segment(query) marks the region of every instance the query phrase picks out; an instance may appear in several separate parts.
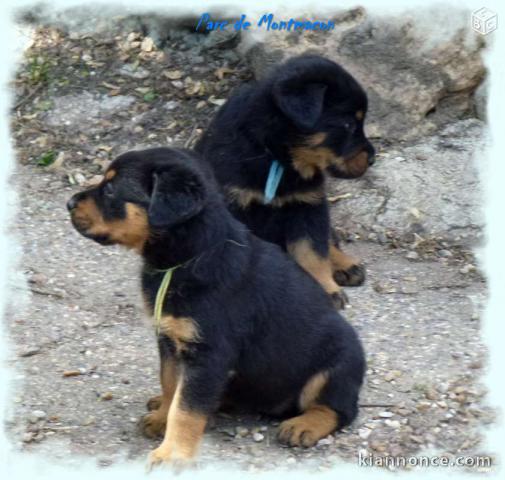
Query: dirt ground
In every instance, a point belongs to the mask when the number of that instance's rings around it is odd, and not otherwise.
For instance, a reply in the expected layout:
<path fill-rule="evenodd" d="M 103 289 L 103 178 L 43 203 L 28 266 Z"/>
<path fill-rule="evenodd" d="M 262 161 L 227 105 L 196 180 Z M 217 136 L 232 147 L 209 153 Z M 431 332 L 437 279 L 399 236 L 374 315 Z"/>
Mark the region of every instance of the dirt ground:
<path fill-rule="evenodd" d="M 142 459 L 157 442 L 143 438 L 136 426 L 149 397 L 159 392 L 157 351 L 153 331 L 143 314 L 138 285 L 139 259 L 116 247 L 101 247 L 78 235 L 72 228 L 64 205 L 72 193 L 99 180 L 100 173 L 117 153 L 141 145 L 178 144 L 191 146 L 231 88 L 251 77 L 248 67 L 235 52 L 182 33 L 161 52 L 133 32 L 104 43 L 90 37 L 69 36 L 50 28 L 38 31 L 14 82 L 18 98 L 11 119 L 19 165 L 14 179 L 21 202 L 13 229 L 22 250 L 21 269 L 26 283 L 13 277 L 15 307 L 8 314 L 8 325 L 14 348 L 10 363 L 17 368 L 15 394 L 7 423 L 12 440 L 24 451 L 43 453 L 68 463 L 69 453 L 92 456 L 103 467 L 127 458 Z M 397 456 L 419 454 L 427 450 L 451 456 L 493 454 L 481 450 L 483 427 L 493 421 L 493 412 L 485 404 L 485 389 L 479 381 L 487 360 L 480 336 L 481 311 L 486 299 L 486 286 L 470 250 L 436 240 L 407 244 L 393 237 L 367 239 L 346 231 L 351 241 L 344 248 L 365 260 L 368 277 L 364 287 L 346 289 L 351 302 L 344 314 L 360 333 L 367 355 L 368 368 L 359 417 L 352 426 L 322 440 L 312 449 L 285 448 L 276 442 L 277 422 L 267 418 L 217 415 L 207 430 L 200 457 L 203 463 L 221 462 L 252 471 L 295 466 L 322 471 L 342 461 L 357 462 L 358 452 Z M 187 51 L 194 47 L 206 53 L 205 62 Z M 338 192 L 342 184 L 332 181 L 331 189 Z M 338 217 L 338 200 L 334 202 L 333 218 Z M 382 145 L 383 154 L 394 146 Z"/>

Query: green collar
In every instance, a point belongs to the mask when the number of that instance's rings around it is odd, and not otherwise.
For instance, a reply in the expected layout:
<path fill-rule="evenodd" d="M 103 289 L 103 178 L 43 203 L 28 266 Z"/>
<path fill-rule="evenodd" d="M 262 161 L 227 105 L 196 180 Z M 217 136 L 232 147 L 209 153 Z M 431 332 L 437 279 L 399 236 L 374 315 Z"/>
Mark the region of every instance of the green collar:
<path fill-rule="evenodd" d="M 174 271 L 181 266 L 181 264 L 170 268 L 166 270 L 161 283 L 158 289 L 156 296 L 154 309 L 154 313 L 155 327 L 156 335 L 159 335 L 160 331 L 160 327 L 162 314 L 162 310 L 164 302 Z"/>

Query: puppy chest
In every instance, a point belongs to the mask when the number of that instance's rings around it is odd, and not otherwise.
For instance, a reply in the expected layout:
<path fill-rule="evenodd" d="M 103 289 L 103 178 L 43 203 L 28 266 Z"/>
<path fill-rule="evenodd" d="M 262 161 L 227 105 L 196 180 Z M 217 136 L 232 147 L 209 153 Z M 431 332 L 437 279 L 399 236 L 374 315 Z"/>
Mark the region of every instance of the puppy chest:
<path fill-rule="evenodd" d="M 190 344 L 200 342 L 200 335 L 198 330 L 198 326 L 194 319 L 190 317 L 178 317 L 170 315 L 163 315 L 157 323 L 155 319 L 155 324 L 158 330 L 159 334 L 168 337 L 173 342 L 178 353 L 187 350 Z"/>

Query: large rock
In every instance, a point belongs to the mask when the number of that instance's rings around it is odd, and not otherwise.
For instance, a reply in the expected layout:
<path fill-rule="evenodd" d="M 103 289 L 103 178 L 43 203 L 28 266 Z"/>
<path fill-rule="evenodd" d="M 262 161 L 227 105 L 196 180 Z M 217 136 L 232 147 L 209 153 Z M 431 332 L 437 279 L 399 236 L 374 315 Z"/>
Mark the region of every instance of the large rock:
<path fill-rule="evenodd" d="M 309 51 L 321 54 L 341 64 L 359 80 L 369 94 L 370 105 L 367 129 L 370 136 L 390 141 L 410 139 L 431 133 L 449 121 L 475 116 L 474 92 L 484 78 L 485 70 L 480 54 L 484 44 L 481 36 L 470 29 L 470 11 L 444 8 L 417 11 L 413 13 L 403 12 L 395 16 L 382 16 L 371 14 L 360 8 L 340 13 L 332 19 L 336 22 L 335 30 L 323 32 L 278 32 L 270 31 L 258 39 L 258 30 L 243 38 L 242 45 L 257 77 L 263 76 L 270 66 L 291 56 Z"/>
<path fill-rule="evenodd" d="M 484 166 L 485 130 L 482 121 L 471 119 L 457 122 L 443 129 L 435 136 L 425 138 L 409 146 L 392 148 L 379 156 L 375 165 L 362 177 L 356 180 L 329 180 L 329 196 L 337 198 L 332 209 L 333 224 L 350 232 L 359 233 L 366 238 L 371 234 L 371 238 L 389 233 L 394 237 L 407 240 L 413 238 L 415 233 L 426 239 L 436 237 L 465 245 L 473 245 L 480 239 L 483 222 L 483 198 L 479 180 L 479 172 Z"/>

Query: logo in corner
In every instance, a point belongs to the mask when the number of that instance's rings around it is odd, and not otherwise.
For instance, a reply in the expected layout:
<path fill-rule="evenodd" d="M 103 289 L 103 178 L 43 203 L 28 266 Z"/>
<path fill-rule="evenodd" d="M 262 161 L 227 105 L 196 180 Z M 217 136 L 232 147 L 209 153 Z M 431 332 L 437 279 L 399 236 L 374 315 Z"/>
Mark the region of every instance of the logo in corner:
<path fill-rule="evenodd" d="M 497 28 L 497 14 L 491 10 L 485 7 L 482 7 L 472 13 L 471 21 L 472 23 L 472 29 L 481 34 L 486 35 L 496 30 Z"/>

